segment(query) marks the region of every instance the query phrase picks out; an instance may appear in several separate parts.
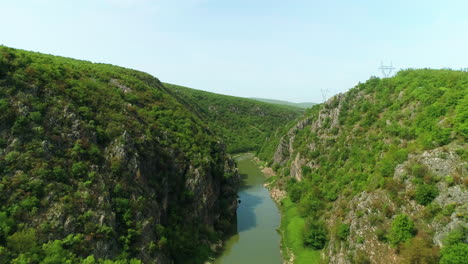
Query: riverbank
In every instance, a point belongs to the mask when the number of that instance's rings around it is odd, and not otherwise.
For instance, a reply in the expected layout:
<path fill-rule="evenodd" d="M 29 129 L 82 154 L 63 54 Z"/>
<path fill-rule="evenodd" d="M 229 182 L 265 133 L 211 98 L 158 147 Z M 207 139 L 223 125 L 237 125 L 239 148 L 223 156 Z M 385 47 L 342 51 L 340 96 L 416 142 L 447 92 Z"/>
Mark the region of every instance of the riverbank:
<path fill-rule="evenodd" d="M 281 252 L 284 264 L 309 264 L 320 263 L 321 254 L 321 250 L 314 250 L 303 246 L 303 231 L 305 224 L 305 219 L 300 216 L 296 205 L 289 199 L 285 190 L 281 190 L 277 185 L 278 177 L 274 172 L 272 168 L 267 167 L 265 162 L 262 161 L 255 157 L 255 160 L 267 178 L 267 182 L 265 186 L 269 191 L 271 197 L 275 202 L 280 210 L 281 214 L 281 223 L 278 230 L 281 236 Z"/>

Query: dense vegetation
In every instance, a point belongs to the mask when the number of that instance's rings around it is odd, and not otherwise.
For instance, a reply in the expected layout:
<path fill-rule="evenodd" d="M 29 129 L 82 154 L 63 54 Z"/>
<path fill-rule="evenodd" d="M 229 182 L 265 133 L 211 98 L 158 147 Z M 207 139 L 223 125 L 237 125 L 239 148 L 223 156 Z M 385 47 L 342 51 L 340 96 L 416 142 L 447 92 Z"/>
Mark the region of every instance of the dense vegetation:
<path fill-rule="evenodd" d="M 155 78 L 145 73 L 109 65 L 92 63 L 19 50 L 0 46 L 0 263 L 128 263 L 153 262 L 199 263 L 210 254 L 210 242 L 216 242 L 231 225 L 235 214 L 237 176 L 233 164 L 219 140 L 196 115 L 192 113 Z"/>
<path fill-rule="evenodd" d="M 306 247 L 325 248 L 321 234 L 326 230 L 330 249 L 341 247 L 350 251 L 342 241 L 364 244 L 366 238 L 378 237 L 379 241 L 398 248 L 403 262 L 409 259 L 423 260 L 409 251 L 431 252 L 426 263 L 447 259 L 447 255 L 462 251 L 467 254 L 466 248 L 456 243 L 452 251 L 445 247 L 438 253 L 438 247 L 432 243 L 433 232 L 427 225 L 444 226 L 458 216 L 466 225 L 467 215 L 459 201 L 446 205 L 434 202 L 441 192 L 447 193 L 449 188 L 466 194 L 468 162 L 467 140 L 468 136 L 468 72 L 424 69 L 400 71 L 395 77 L 385 79 L 373 78 L 344 94 L 336 96 L 324 104 L 316 105 L 308 109 L 298 125 L 293 124 L 283 131 L 282 138 L 269 141 L 277 147 L 265 146 L 259 155 L 265 159 L 271 160 L 271 165 L 281 174 L 276 186 L 285 189 L 305 221 L 303 242 Z M 359 219 L 366 219 L 366 224 L 378 230 L 373 232 L 357 234 L 355 229 L 347 230 L 345 226 Z M 359 197 L 373 197 L 371 211 L 361 211 L 353 207 L 358 205 Z M 365 260 L 358 251 L 354 256 L 350 253 L 348 261 Z M 452 166 L 437 169 L 438 159 Z M 312 225 L 306 223 L 319 223 L 326 220 L 326 228 L 316 224 Z M 423 157 L 431 157 L 438 153 L 432 162 Z M 411 241 L 412 248 L 408 249 L 406 241 Z M 411 212 L 410 216 L 402 213 Z"/>
<path fill-rule="evenodd" d="M 265 143 L 269 138 L 274 136 L 277 131 L 290 121 L 300 116 L 302 109 L 295 107 L 269 104 L 249 99 L 216 94 L 170 84 L 165 84 L 165 86 L 183 101 L 209 125 L 209 127 L 222 137 L 227 146 L 228 152 L 233 153 L 237 153 L 251 151 L 258 151 Z"/>

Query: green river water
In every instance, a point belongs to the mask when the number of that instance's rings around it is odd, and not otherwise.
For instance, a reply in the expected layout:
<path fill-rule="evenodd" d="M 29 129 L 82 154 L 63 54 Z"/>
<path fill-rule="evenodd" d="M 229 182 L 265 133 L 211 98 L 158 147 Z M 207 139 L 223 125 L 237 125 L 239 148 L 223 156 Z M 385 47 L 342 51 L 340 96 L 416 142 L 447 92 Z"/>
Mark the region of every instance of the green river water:
<path fill-rule="evenodd" d="M 237 211 L 237 233 L 226 241 L 224 250 L 221 256 L 215 260 L 214 264 L 282 264 L 280 250 L 280 236 L 276 230 L 280 224 L 280 213 L 276 205 L 271 198 L 268 191 L 263 185 L 265 181 L 265 176 L 253 160 L 254 155 L 246 154 L 236 158 L 241 176 L 242 180 L 242 185 L 238 194 L 241 201 Z"/>

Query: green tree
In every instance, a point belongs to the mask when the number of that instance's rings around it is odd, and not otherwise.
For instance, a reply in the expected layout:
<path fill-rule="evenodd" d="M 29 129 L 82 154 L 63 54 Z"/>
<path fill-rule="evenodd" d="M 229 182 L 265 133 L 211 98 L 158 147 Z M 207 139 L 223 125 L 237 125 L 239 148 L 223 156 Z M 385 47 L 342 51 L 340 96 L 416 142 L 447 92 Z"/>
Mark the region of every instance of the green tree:
<path fill-rule="evenodd" d="M 441 256 L 440 263 L 443 264 L 466 264 L 468 259 L 468 244 L 464 243 L 459 243 L 452 245 L 442 248 L 441 252 L 442 258 Z"/>
<path fill-rule="evenodd" d="M 311 219 L 309 219 L 306 223 L 304 230 L 303 236 L 304 246 L 310 247 L 316 249 L 323 249 L 327 241 L 327 230 L 324 222 L 319 221 Z"/>
<path fill-rule="evenodd" d="M 15 232 L 15 233 L 7 238 L 7 242 L 8 248 L 15 252 L 25 252 L 32 251 L 36 248 L 37 244 L 36 230 L 32 228 L 28 228 L 23 230 Z"/>
<path fill-rule="evenodd" d="M 423 233 L 416 236 L 406 241 L 403 245 L 401 249 L 400 254 L 402 257 L 402 263 L 414 264 L 415 263 L 423 263 L 427 264 L 438 263 L 439 256 L 437 247 L 434 246 L 432 242 L 432 237 L 428 236 L 427 234 Z"/>
<path fill-rule="evenodd" d="M 337 234 L 338 238 L 339 238 L 344 241 L 347 239 L 350 233 L 350 225 L 342 223 L 341 225 L 340 223 L 337 229 Z"/>
<path fill-rule="evenodd" d="M 7 216 L 6 212 L 0 212 L 0 243 L 9 235 L 12 230 L 14 226 L 14 221 Z"/>
<path fill-rule="evenodd" d="M 447 235 L 444 240 L 444 244 L 441 251 L 441 255 L 440 264 L 464 264 L 468 258 L 468 245 L 466 242 L 468 238 L 468 228 L 463 227 L 459 226 L 461 227 L 456 228 Z"/>
<path fill-rule="evenodd" d="M 70 252 L 62 247 L 62 241 L 58 240 L 54 240 L 56 241 L 51 241 L 45 244 L 43 244 L 42 248 L 44 253 L 46 257 L 41 261 L 41 264 L 70 264 L 74 262 L 75 256 Z"/>
<path fill-rule="evenodd" d="M 95 257 L 92 255 L 89 256 L 85 258 L 86 259 L 81 260 L 80 264 L 97 264 Z"/>
<path fill-rule="evenodd" d="M 415 195 L 415 199 L 419 204 L 423 205 L 427 205 L 430 203 L 438 196 L 439 192 L 436 186 L 431 184 L 421 184 L 423 185 L 419 185 L 416 189 Z"/>
<path fill-rule="evenodd" d="M 403 242 L 412 237 L 413 237 L 416 232 L 413 221 L 406 215 L 405 214 L 401 214 L 396 216 L 392 223 L 390 232 L 389 236 L 389 240 L 392 245 L 395 246 L 402 242 Z"/>

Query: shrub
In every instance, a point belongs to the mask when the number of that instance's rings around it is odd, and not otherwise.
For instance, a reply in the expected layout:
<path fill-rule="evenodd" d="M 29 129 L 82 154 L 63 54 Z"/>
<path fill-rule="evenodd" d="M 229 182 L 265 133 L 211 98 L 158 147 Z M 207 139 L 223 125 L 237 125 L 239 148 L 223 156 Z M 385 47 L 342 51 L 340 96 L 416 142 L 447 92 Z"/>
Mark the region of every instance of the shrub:
<path fill-rule="evenodd" d="M 376 234 L 378 241 L 382 242 L 386 242 L 388 241 L 387 234 L 388 236 L 387 231 L 387 230 L 383 228 L 380 228 L 376 230 Z"/>
<path fill-rule="evenodd" d="M 317 220 L 309 219 L 306 223 L 304 230 L 303 236 L 304 246 L 313 248 L 314 249 L 320 249 L 324 248 L 325 244 L 327 241 L 327 232 L 325 224 L 322 222 L 317 222 Z"/>
<path fill-rule="evenodd" d="M 434 263 L 434 264 L 438 262 L 438 256 L 439 258 L 438 249 L 432 244 L 432 238 L 426 234 L 417 234 L 419 235 L 407 241 L 403 246 L 400 252 L 403 259 L 403 263 L 428 263 L 426 264 Z"/>
<path fill-rule="evenodd" d="M 413 237 L 416 232 L 413 221 L 406 215 L 402 214 L 396 216 L 396 217 L 392 223 L 390 232 L 389 236 L 389 240 L 392 245 L 395 246 L 402 242 L 403 242 L 412 237 Z"/>
<path fill-rule="evenodd" d="M 23 230 L 15 233 L 7 238 L 7 244 L 10 249 L 15 252 L 19 252 L 32 251 L 36 246 L 37 245 L 36 240 L 36 232 L 33 228 L 30 228 Z"/>
<path fill-rule="evenodd" d="M 437 197 L 439 193 L 437 187 L 434 185 L 428 185 L 422 184 L 424 185 L 419 185 L 416 189 L 415 195 L 415 199 L 418 203 L 422 205 L 426 205 L 430 203 Z"/>
<path fill-rule="evenodd" d="M 74 162 L 71 168 L 72 175 L 76 178 L 80 178 L 85 175 L 87 171 L 87 167 L 85 163 L 83 162 Z"/>
<path fill-rule="evenodd" d="M 342 224 L 339 225 L 337 229 L 337 234 L 338 238 L 339 238 L 344 241 L 347 239 L 350 233 L 350 225 L 342 223 Z"/>
<path fill-rule="evenodd" d="M 30 119 L 34 122 L 38 123 L 42 121 L 42 116 L 40 112 L 31 112 L 29 115 Z"/>
<path fill-rule="evenodd" d="M 324 207 L 324 203 L 319 199 L 315 197 L 315 195 L 311 193 L 307 193 L 306 195 L 302 196 L 298 205 L 298 209 L 299 213 L 302 217 L 313 216 L 317 216 Z"/>
<path fill-rule="evenodd" d="M 443 242 L 444 246 L 454 245 L 454 244 L 463 242 L 467 240 L 468 238 L 468 228 L 467 228 L 460 226 L 459 226 L 446 235 Z"/>
<path fill-rule="evenodd" d="M 424 207 L 423 214 L 424 219 L 429 221 L 430 220 L 434 218 L 442 209 L 439 204 L 435 203 L 433 203 L 429 204 L 425 209 Z"/>
<path fill-rule="evenodd" d="M 290 179 L 287 184 L 287 190 L 288 194 L 293 202 L 297 203 L 300 199 L 301 198 L 303 189 L 301 183 L 298 182 L 294 179 Z"/>
<path fill-rule="evenodd" d="M 46 256 L 42 262 L 40 263 L 43 264 L 54 264 L 69 263 L 73 263 L 73 260 L 75 257 L 72 253 L 62 247 L 62 241 L 58 240 L 54 240 L 56 241 L 50 241 L 42 246 L 44 252 Z"/>
<path fill-rule="evenodd" d="M 443 264 L 465 264 L 468 258 L 468 244 L 464 243 L 458 243 L 453 245 L 452 245 L 442 248 L 441 252 L 441 256 L 440 263 Z"/>
<path fill-rule="evenodd" d="M 27 135 L 28 133 L 27 126 L 28 128 L 28 121 L 26 117 L 22 116 L 18 117 L 11 128 L 11 133 L 17 135 Z"/>
<path fill-rule="evenodd" d="M 15 223 L 14 222 L 13 220 L 9 218 L 5 212 L 0 212 L 0 242 L 8 235 L 9 235 L 13 228 Z"/>
<path fill-rule="evenodd" d="M 354 256 L 353 261 L 356 264 L 371 264 L 371 262 L 367 253 L 363 251 L 359 250 L 361 251 L 357 251 L 356 255 Z"/>
<path fill-rule="evenodd" d="M 408 167 L 408 172 L 412 175 L 418 178 L 424 178 L 425 175 L 428 174 L 428 170 L 427 166 L 417 163 L 415 163 L 411 165 L 409 169 Z"/>
<path fill-rule="evenodd" d="M 453 230 L 445 237 L 442 250 L 441 251 L 441 255 L 440 264 L 458 264 L 465 263 L 468 258 L 468 246 L 466 243 L 468 236 L 468 228 L 463 227 L 459 226 Z"/>

